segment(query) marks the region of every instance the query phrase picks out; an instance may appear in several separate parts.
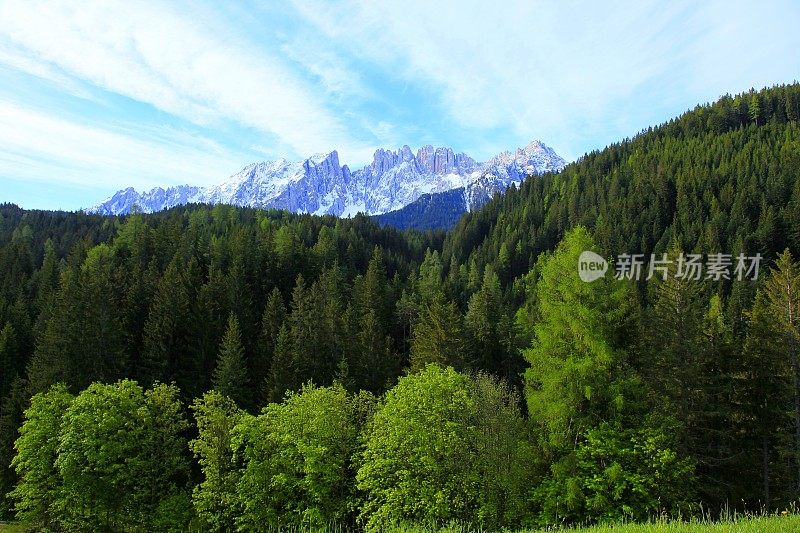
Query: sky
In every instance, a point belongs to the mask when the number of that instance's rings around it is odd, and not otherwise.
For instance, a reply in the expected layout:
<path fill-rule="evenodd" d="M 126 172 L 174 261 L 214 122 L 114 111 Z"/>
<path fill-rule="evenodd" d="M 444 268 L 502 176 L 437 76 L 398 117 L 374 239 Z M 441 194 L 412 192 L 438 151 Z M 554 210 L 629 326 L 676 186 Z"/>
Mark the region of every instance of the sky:
<path fill-rule="evenodd" d="M 469 1 L 335 2 L 316 0 L 247 2 L 74 0 L 70 1 L 0 0 L 0 202 L 12 202 L 26 208 L 74 210 L 98 204 L 120 188 L 215 184 L 253 162 L 283 158 L 294 160 L 337 149 L 341 160 L 355 169 L 369 163 L 376 148 L 447 146 L 481 160 L 539 139 L 570 161 L 721 96 L 800 79 L 800 2 L 795 0 L 748 2 L 735 0 L 590 2 L 560 1 Z"/>

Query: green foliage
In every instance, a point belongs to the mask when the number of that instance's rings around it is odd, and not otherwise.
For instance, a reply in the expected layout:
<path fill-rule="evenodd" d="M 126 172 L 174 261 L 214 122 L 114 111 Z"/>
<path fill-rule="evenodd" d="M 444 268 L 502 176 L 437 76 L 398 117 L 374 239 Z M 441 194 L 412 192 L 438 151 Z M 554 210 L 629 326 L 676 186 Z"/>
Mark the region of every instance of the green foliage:
<path fill-rule="evenodd" d="M 306 527 L 319 528 L 331 523 L 346 521 L 352 504 L 350 458 L 355 448 L 357 432 L 352 403 L 343 387 L 338 385 L 326 388 L 316 388 L 309 384 L 297 393 L 289 393 L 282 404 L 269 404 L 258 417 L 246 417 L 236 426 L 233 445 L 244 464 L 237 491 L 242 513 L 237 519 L 237 526 L 243 530 L 270 528 Z"/>
<path fill-rule="evenodd" d="M 74 399 L 64 384 L 57 384 L 46 392 L 37 394 L 31 400 L 30 406 L 25 412 L 25 420 L 20 430 L 20 435 L 15 445 L 17 452 L 12 463 L 20 479 L 19 483 L 11 494 L 16 501 L 17 520 L 37 529 L 48 530 L 61 528 L 63 524 L 63 483 L 60 472 L 56 465 L 60 429 L 63 415 Z"/>
<path fill-rule="evenodd" d="M 185 443 L 180 435 L 187 428 L 176 390 L 160 384 L 146 393 L 134 382 L 126 380 L 112 385 L 93 384 L 78 395 L 64 414 L 58 448 L 57 464 L 63 481 L 66 524 L 73 530 L 117 530 L 129 527 L 150 528 L 162 501 L 183 488 L 188 467 L 183 450 Z"/>
<path fill-rule="evenodd" d="M 197 438 L 189 442 L 189 446 L 203 472 L 203 481 L 195 486 L 192 498 L 195 510 L 206 531 L 234 531 L 236 517 L 240 515 L 241 511 L 236 490 L 241 474 L 240 468 L 234 461 L 232 442 L 234 427 L 247 415 L 230 399 L 215 391 L 210 391 L 204 395 L 202 399 L 197 399 L 192 406 L 198 432 Z"/>
<path fill-rule="evenodd" d="M 539 319 L 534 328 L 535 337 L 532 347 L 523 353 L 530 366 L 525 374 L 525 391 L 530 417 L 542 426 L 543 443 L 555 450 L 567 449 L 587 431 L 601 421 L 614 416 L 625 406 L 625 393 L 618 385 L 624 381 L 623 371 L 627 355 L 625 348 L 631 337 L 632 298 L 627 284 L 607 276 L 591 283 L 584 282 L 578 276 L 578 258 L 582 251 L 597 249 L 586 228 L 578 227 L 567 235 L 554 254 L 543 259 L 541 277 L 536 286 Z"/>
<path fill-rule="evenodd" d="M 453 366 L 459 369 L 465 369 L 471 363 L 465 336 L 462 317 L 454 302 L 445 300 L 442 294 L 433 297 L 432 301 L 424 304 L 417 319 L 412 328 L 410 367 L 412 371 L 422 370 L 428 363 L 435 363 L 444 366 Z"/>
<path fill-rule="evenodd" d="M 715 514 L 724 507 L 777 509 L 796 499 L 800 485 L 800 372 L 798 366 L 798 268 L 792 259 L 800 254 L 800 84 L 725 96 L 662 125 L 589 154 L 557 174 L 537 175 L 465 216 L 449 234 L 402 232 L 378 226 L 365 216 L 338 219 L 228 206 L 184 206 L 163 213 L 107 218 L 82 214 L 24 211 L 10 204 L 0 206 L 0 492 L 15 486 L 20 511 L 30 523 L 53 527 L 185 530 L 195 508 L 199 516 L 191 527 L 204 530 L 232 530 L 248 494 L 237 492 L 244 471 L 267 473 L 258 495 L 274 509 L 276 523 L 315 525 L 332 516 L 346 522 L 358 514 L 375 528 L 396 521 L 452 523 L 489 529 L 529 522 L 594 520 L 684 509 L 684 499 L 696 498 Z M 584 249 L 620 253 L 762 253 L 762 281 L 622 283 L 607 277 L 589 284 L 577 280 L 576 257 Z M 213 392 L 195 403 L 197 437 L 191 446 L 204 474 L 199 487 L 189 487 L 178 394 L 190 402 L 214 385 L 230 397 Z M 344 458 L 353 443 L 332 441 L 333 428 L 365 425 L 363 452 Z M 487 372 L 495 377 L 456 375 L 451 369 L 436 377 L 428 363 Z M 528 423 L 515 405 L 524 376 Z M 175 382 L 146 392 L 120 378 L 138 378 L 144 386 Z M 244 435 L 263 432 L 280 453 Z M 258 417 L 245 416 L 265 399 L 274 403 Z M 14 440 L 22 443 L 15 468 L 10 468 Z M 310 417 L 310 428 L 289 421 L 296 415 Z M 343 487 L 334 497 L 327 487 L 343 478 Z M 316 414 L 309 397 L 330 407 Z M 22 425 L 30 397 L 31 419 Z"/>
<path fill-rule="evenodd" d="M 536 490 L 543 508 L 539 520 L 547 524 L 559 524 L 566 521 L 576 523 L 598 520 L 606 522 L 619 522 L 625 520 L 642 521 L 666 511 L 673 513 L 688 510 L 693 497 L 692 480 L 694 466 L 688 458 L 681 459 L 676 452 L 676 427 L 627 429 L 608 423 L 603 423 L 596 428 L 590 429 L 573 454 L 567 456 L 552 467 L 553 475 Z"/>
<path fill-rule="evenodd" d="M 55 385 L 47 392 L 34 396 L 16 444 L 18 454 L 13 462 L 22 481 L 12 494 L 17 501 L 17 518 L 35 528 L 81 531 L 116 531 L 124 529 L 174 530 L 186 527 L 189 521 L 180 521 L 181 516 L 165 516 L 162 512 L 166 501 L 182 497 L 188 478 L 188 461 L 184 452 L 186 443 L 182 436 L 187 427 L 176 388 L 161 385 L 144 392 L 135 382 L 125 380 L 112 385 L 94 384 L 73 398 L 63 385 Z"/>
<path fill-rule="evenodd" d="M 397 385 L 389 391 L 364 431 L 365 446 L 357 476 L 358 488 L 366 494 L 361 516 L 370 530 L 405 521 L 431 525 L 460 520 L 494 527 L 517 524 L 526 508 L 523 494 L 528 486 L 526 467 L 528 449 L 524 439 L 524 426 L 513 395 L 499 383 L 486 377 L 474 378 L 429 364 L 424 370 L 400 379 Z M 496 454 L 505 460 L 499 465 Z"/>

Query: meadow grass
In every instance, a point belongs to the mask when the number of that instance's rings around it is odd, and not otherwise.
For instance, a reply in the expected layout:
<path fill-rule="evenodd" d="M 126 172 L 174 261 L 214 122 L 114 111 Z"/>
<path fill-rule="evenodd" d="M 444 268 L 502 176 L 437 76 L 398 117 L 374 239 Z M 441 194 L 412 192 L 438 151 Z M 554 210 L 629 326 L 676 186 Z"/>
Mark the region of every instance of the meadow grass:
<path fill-rule="evenodd" d="M 777 515 L 764 516 L 742 515 L 718 521 L 695 519 L 690 521 L 658 520 L 646 523 L 626 523 L 563 528 L 535 529 L 510 531 L 506 533 L 542 533 L 553 532 L 576 533 L 779 533 L 800 532 L 800 514 L 790 514 L 785 516 Z M 381 533 L 483 533 L 478 529 L 461 525 L 453 525 L 435 529 L 409 525 L 387 528 Z M 286 533 L 351 533 L 347 528 L 335 526 L 327 528 L 323 531 L 303 528 L 281 530 Z M 27 530 L 20 525 L 0 523 L 0 533 L 22 533 Z"/>
<path fill-rule="evenodd" d="M 569 528 L 534 529 L 517 531 L 513 533 L 542 533 L 550 531 L 562 531 L 566 533 L 777 533 L 800 532 L 800 515 L 790 514 L 791 515 L 751 516 L 742 515 L 719 521 L 697 519 L 689 521 L 665 520 L 658 520 L 646 523 L 630 523 L 599 525 Z M 385 533 L 428 533 L 433 531 L 425 528 L 408 526 L 389 529 Z M 475 529 L 457 525 L 439 529 L 436 533 L 480 533 Z"/>

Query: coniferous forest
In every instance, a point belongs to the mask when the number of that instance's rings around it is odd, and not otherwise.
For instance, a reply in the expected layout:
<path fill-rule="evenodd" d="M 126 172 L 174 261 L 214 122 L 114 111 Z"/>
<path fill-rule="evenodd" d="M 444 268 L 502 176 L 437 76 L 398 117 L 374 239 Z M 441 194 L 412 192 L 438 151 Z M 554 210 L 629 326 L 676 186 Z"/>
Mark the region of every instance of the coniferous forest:
<path fill-rule="evenodd" d="M 451 232 L 398 231 L 361 216 L 343 219 L 223 206 L 190 205 L 155 214 L 118 217 L 23 210 L 8 203 L 0 206 L 0 516 L 45 531 L 259 531 L 294 527 L 380 530 L 394 524 L 442 525 L 456 522 L 493 530 L 747 511 L 786 509 L 800 496 L 800 83 L 723 97 L 575 161 L 559 173 L 533 177 L 462 218 Z M 585 249 L 607 256 L 642 254 L 676 259 L 684 254 L 762 256 L 758 279 L 684 279 L 670 266 L 664 275 L 627 281 L 609 274 L 589 284 L 578 278 L 578 258 Z"/>

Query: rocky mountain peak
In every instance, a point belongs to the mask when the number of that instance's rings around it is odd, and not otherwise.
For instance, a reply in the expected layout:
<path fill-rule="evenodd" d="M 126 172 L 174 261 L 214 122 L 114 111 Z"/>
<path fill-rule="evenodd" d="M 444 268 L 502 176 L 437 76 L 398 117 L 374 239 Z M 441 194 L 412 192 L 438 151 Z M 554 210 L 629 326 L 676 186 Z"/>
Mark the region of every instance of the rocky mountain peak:
<path fill-rule="evenodd" d="M 359 212 L 378 214 L 400 209 L 425 194 L 434 194 L 463 188 L 467 209 L 479 205 L 495 192 L 504 190 L 512 183 L 517 183 L 529 175 L 562 168 L 565 162 L 551 149 L 537 140 L 523 148 L 499 154 L 486 163 L 479 163 L 465 153 L 456 153 L 449 147 L 422 146 L 414 153 L 407 144 L 395 150 L 377 149 L 369 165 L 354 171 L 341 164 L 337 150 L 316 154 L 302 161 L 289 161 L 282 159 L 251 164 L 217 185 L 206 187 L 179 186 L 139 193 L 130 188 L 121 191 L 89 211 L 106 214 L 126 214 L 135 205 L 144 212 L 156 211 L 191 202 L 206 203 L 224 203 L 242 206 L 285 209 L 294 212 L 351 216 Z"/>

